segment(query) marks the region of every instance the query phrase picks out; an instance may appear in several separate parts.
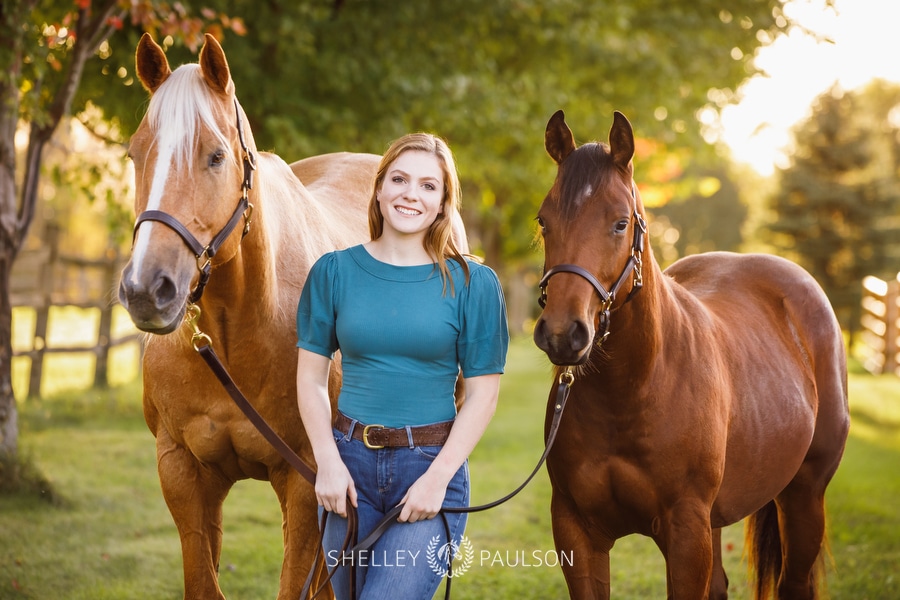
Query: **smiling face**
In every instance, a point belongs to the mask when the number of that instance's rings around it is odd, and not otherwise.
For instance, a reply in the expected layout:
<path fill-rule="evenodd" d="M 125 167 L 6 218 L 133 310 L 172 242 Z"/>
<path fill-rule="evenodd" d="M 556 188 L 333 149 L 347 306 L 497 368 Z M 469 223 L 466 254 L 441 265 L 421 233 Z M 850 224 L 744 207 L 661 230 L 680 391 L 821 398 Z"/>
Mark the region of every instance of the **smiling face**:
<path fill-rule="evenodd" d="M 383 235 L 423 235 L 443 211 L 444 187 L 444 176 L 440 162 L 435 155 L 427 152 L 410 150 L 400 154 L 388 168 L 376 195 L 384 222 Z"/>

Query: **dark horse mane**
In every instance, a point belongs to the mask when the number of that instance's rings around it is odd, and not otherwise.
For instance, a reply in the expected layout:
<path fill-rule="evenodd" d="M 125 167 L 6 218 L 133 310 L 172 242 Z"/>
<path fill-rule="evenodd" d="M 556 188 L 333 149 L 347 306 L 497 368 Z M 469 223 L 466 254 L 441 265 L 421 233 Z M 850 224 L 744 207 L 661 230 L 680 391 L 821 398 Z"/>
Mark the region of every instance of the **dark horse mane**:
<path fill-rule="evenodd" d="M 570 220 L 575 217 L 586 189 L 590 186 L 594 192 L 605 187 L 609 183 L 614 167 L 608 144 L 601 142 L 591 142 L 583 145 L 574 150 L 564 161 L 563 167 L 566 171 L 566 176 L 560 178 L 561 187 L 559 197 L 560 208 L 566 220 Z"/>

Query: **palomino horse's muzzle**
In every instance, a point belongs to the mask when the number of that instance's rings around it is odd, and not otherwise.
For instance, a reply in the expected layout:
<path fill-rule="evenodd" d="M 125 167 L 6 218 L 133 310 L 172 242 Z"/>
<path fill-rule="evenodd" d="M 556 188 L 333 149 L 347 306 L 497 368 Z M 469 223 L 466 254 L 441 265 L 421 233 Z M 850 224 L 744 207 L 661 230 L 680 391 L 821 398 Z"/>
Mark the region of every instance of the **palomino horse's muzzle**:
<path fill-rule="evenodd" d="M 598 326 L 594 336 L 595 342 L 599 348 L 609 335 L 612 306 L 617 294 L 629 277 L 633 274 L 632 287 L 624 302 L 628 302 L 643 286 L 642 275 L 642 261 L 641 257 L 644 249 L 644 237 L 646 233 L 646 223 L 635 207 L 633 212 L 634 230 L 631 253 L 622 272 L 608 291 L 589 270 L 574 264 L 559 264 L 546 271 L 539 283 L 540 294 L 538 302 L 542 309 L 547 305 L 547 288 L 550 278 L 559 273 L 569 273 L 577 275 L 589 282 L 601 299 Z"/>

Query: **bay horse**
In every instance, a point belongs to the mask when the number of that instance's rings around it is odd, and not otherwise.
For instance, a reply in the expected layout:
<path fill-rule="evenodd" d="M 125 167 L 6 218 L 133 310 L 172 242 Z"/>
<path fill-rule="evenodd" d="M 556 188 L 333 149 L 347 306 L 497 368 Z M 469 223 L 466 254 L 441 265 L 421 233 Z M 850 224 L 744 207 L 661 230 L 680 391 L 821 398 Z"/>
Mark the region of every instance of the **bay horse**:
<path fill-rule="evenodd" d="M 312 563 L 318 528 L 314 488 L 286 463 L 242 414 L 193 348 L 190 331 L 180 326 L 190 302 L 200 308 L 198 323 L 238 385 L 282 438 L 312 466 L 313 456 L 298 413 L 296 389 L 296 307 L 309 267 L 325 252 L 368 240 L 367 203 L 380 156 L 340 152 L 306 159 L 289 166 L 275 154 L 259 153 L 238 100 L 222 46 L 208 34 L 196 64 L 183 65 L 172 72 L 162 49 L 145 33 L 136 50 L 137 75 L 151 96 L 147 112 L 129 145 L 135 171 L 137 219 L 132 254 L 121 276 L 118 297 L 138 328 L 148 333 L 143 363 L 145 420 L 156 439 L 159 478 L 165 499 L 181 539 L 185 599 L 224 599 L 217 577 L 223 535 L 221 506 L 235 481 L 250 478 L 271 482 L 283 512 L 284 554 L 278 599 L 297 599 Z M 333 394 L 340 382 L 339 372 L 334 372 L 330 382 Z"/>
<path fill-rule="evenodd" d="M 616 111 L 608 142 L 577 146 L 561 110 L 547 122 L 545 149 L 558 166 L 556 179 L 538 211 L 538 222 L 543 243 L 545 274 L 540 284 L 543 310 L 534 328 L 534 342 L 560 370 L 564 365 L 574 377 L 567 410 L 547 462 L 552 489 L 552 526 L 556 549 L 575 555 L 562 569 L 572 598 L 610 598 L 610 551 L 617 538 L 636 533 L 652 538 L 665 558 L 669 599 L 726 599 L 728 581 L 721 562 L 720 529 L 747 517 L 747 554 L 756 574 L 756 598 L 767 598 L 774 588 L 779 599 L 815 599 L 825 532 L 824 493 L 840 462 L 849 428 L 846 364 L 843 337 L 828 299 L 811 275 L 782 257 L 715 252 L 683 258 L 662 272 L 646 239 L 645 211 L 634 178 L 634 136 L 630 122 Z"/>

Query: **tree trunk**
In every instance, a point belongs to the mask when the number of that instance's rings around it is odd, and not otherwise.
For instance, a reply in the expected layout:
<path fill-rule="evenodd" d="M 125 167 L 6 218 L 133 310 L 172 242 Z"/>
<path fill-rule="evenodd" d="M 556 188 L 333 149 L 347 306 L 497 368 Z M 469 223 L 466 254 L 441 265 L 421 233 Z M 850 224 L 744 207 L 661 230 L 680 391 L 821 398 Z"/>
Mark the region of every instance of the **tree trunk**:
<path fill-rule="evenodd" d="M 18 420 L 17 409 L 12 387 L 11 363 L 12 359 L 11 326 L 12 319 L 9 292 L 9 283 L 12 266 L 18 247 L 17 223 L 16 166 L 15 134 L 18 121 L 19 105 L 19 92 L 18 87 L 22 54 L 20 37 L 14 34 L 18 21 L 33 7 L 32 3 L 13 3 L 0 5 L 0 50 L 4 59 L 0 65 L 7 74 L 0 79 L 0 456 L 16 456 L 18 449 Z"/>
<path fill-rule="evenodd" d="M 0 259 L 0 289 L 5 292 L 0 294 L 0 456 L 16 456 L 18 449 L 18 417 L 17 408 L 12 386 L 11 367 L 12 358 L 11 325 L 12 318 L 8 289 L 13 257 L 6 244 L 3 244 Z"/>
<path fill-rule="evenodd" d="M 16 152 L 14 140 L 19 116 L 19 86 L 21 74 L 23 36 L 29 33 L 19 25 L 29 17 L 38 0 L 25 0 L 0 4 L 0 55 L 4 60 L 0 64 L 7 72 L 7 77 L 0 77 L 0 454 L 15 456 L 18 452 L 18 415 L 12 385 L 12 371 L 10 277 L 13 262 L 26 237 L 35 213 L 38 199 L 38 187 L 43 150 L 62 119 L 68 114 L 86 62 L 111 32 L 109 18 L 117 9 L 117 0 L 106 0 L 101 5 L 79 9 L 75 25 L 77 34 L 71 50 L 62 83 L 52 94 L 52 100 L 41 123 L 32 122 L 25 162 L 21 199 L 17 202 L 16 183 Z M 35 87 L 40 88 L 41 82 L 35 82 Z"/>

